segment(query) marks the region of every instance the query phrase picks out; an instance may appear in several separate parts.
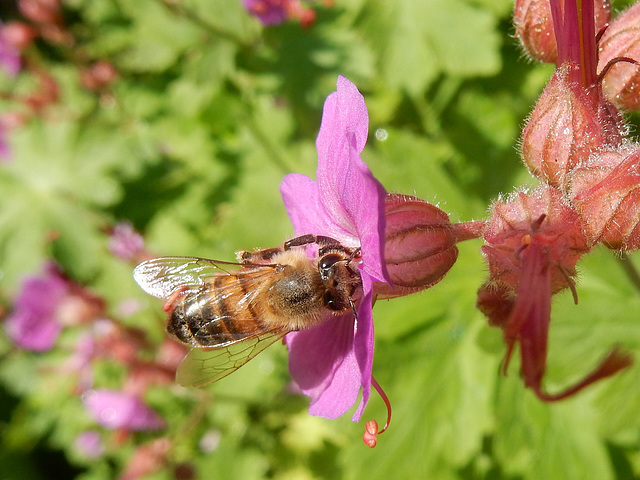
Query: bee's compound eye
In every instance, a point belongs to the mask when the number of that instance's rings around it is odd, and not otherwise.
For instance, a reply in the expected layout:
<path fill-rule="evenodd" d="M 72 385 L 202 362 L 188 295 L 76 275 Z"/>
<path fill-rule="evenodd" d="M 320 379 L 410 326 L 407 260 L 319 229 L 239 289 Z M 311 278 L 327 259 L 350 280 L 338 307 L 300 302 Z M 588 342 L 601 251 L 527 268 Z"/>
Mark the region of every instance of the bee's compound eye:
<path fill-rule="evenodd" d="M 321 258 L 319 262 L 318 268 L 321 275 L 323 279 L 327 279 L 330 275 L 331 269 L 335 264 L 344 258 L 337 254 L 328 254 Z"/>

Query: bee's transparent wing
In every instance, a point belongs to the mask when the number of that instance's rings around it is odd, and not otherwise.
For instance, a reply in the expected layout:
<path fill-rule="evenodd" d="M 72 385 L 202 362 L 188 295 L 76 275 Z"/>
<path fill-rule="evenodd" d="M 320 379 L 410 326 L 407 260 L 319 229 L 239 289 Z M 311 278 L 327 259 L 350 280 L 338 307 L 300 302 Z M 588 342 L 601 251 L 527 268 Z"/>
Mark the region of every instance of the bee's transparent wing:
<path fill-rule="evenodd" d="M 166 299 L 179 288 L 197 288 L 202 287 L 207 279 L 215 275 L 228 273 L 225 267 L 232 266 L 241 267 L 241 264 L 194 257 L 162 257 L 146 261 L 136 266 L 133 272 L 134 279 L 145 292 L 156 297 Z"/>
<path fill-rule="evenodd" d="M 289 331 L 269 331 L 248 339 L 220 348 L 195 348 L 190 351 L 177 369 L 176 378 L 177 383 L 186 387 L 201 387 L 216 381 L 230 374 L 245 364 L 262 351 L 283 337 Z"/>

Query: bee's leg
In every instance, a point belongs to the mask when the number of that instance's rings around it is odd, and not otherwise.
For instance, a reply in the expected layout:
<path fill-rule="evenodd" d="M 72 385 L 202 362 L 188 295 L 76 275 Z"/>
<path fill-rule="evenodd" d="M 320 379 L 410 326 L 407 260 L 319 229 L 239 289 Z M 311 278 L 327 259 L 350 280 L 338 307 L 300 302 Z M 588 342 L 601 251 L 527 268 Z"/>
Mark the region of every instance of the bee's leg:
<path fill-rule="evenodd" d="M 266 248 L 264 249 L 260 249 L 253 251 L 240 251 L 236 253 L 237 258 L 240 263 L 249 265 L 250 264 L 269 264 L 273 257 L 280 253 L 284 250 L 281 248 Z"/>
<path fill-rule="evenodd" d="M 338 241 L 330 237 L 324 236 L 318 236 L 311 234 L 307 234 L 297 237 L 293 238 L 287 241 L 283 245 L 283 249 L 288 250 L 294 247 L 303 246 L 316 243 L 319 247 L 341 245 Z"/>
<path fill-rule="evenodd" d="M 235 254 L 240 263 L 248 265 L 253 264 L 266 264 L 270 263 L 274 256 L 278 254 L 296 247 L 303 246 L 316 243 L 320 246 L 330 245 L 336 247 L 340 246 L 339 242 L 329 237 L 323 236 L 318 236 L 311 234 L 306 234 L 289 240 L 284 243 L 282 247 L 272 248 L 258 249 L 254 251 L 240 251 Z"/>

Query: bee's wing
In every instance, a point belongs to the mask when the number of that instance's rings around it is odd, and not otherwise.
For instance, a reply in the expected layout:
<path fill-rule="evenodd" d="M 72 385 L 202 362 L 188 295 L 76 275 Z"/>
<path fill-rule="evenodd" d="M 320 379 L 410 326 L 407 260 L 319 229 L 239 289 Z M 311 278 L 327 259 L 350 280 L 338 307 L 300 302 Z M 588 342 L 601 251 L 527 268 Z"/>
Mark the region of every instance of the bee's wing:
<path fill-rule="evenodd" d="M 134 279 L 143 290 L 149 294 L 164 299 L 169 298 L 172 293 L 179 288 L 198 288 L 203 286 L 206 279 L 218 274 L 227 273 L 224 266 L 242 266 L 241 264 L 194 257 L 162 257 L 146 261 L 136 266 L 133 272 Z"/>
<path fill-rule="evenodd" d="M 176 373 L 176 382 L 186 387 L 201 387 L 216 381 L 230 374 L 242 366 L 266 348 L 280 339 L 289 331 L 278 331 L 266 332 L 248 339 L 237 342 L 221 348 L 195 348 L 190 351 L 179 366 Z"/>

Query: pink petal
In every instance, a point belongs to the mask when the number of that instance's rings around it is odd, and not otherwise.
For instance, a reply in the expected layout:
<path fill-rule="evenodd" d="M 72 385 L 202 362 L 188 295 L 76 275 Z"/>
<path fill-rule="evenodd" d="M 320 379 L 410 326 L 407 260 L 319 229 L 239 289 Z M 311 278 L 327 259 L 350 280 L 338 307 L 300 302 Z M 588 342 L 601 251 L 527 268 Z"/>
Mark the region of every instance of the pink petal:
<path fill-rule="evenodd" d="M 358 308 L 358 317 L 356 323 L 356 328 L 353 349 L 356 358 L 360 369 L 361 375 L 360 383 L 362 387 L 362 399 L 357 409 L 352 418 L 354 422 L 359 421 L 366 406 L 370 395 L 374 349 L 374 328 L 372 310 L 372 298 L 373 282 L 366 272 L 361 272 L 363 287 L 363 296 L 360 301 Z"/>
<path fill-rule="evenodd" d="M 350 182 L 349 188 L 344 191 L 342 202 L 348 213 L 354 220 L 357 236 L 360 240 L 363 269 L 376 281 L 389 283 L 384 256 L 385 221 L 384 210 L 385 189 L 373 176 L 367 166 L 353 151 L 350 166 L 353 171 L 348 171 Z"/>
<path fill-rule="evenodd" d="M 157 413 L 136 396 L 118 391 L 103 389 L 85 392 L 84 403 L 86 407 L 93 416 L 96 422 L 106 428 L 113 429 L 121 428 L 134 431 L 147 430 L 157 430 L 165 427 L 166 423 Z"/>
<path fill-rule="evenodd" d="M 54 267 L 46 267 L 44 273 L 39 276 L 28 277 L 24 282 L 20 293 L 14 304 L 14 312 L 7 318 L 5 326 L 8 337 L 19 347 L 34 351 L 46 351 L 52 348 L 56 341 L 62 328 L 56 317 L 56 311 L 68 292 L 68 284 Z"/>
<path fill-rule="evenodd" d="M 353 336 L 354 322 L 353 315 L 348 314 L 330 318 L 321 325 L 307 330 L 288 334 L 287 341 L 290 356 L 289 365 L 291 376 L 305 395 L 311 397 L 309 414 L 330 418 L 337 418 L 346 412 L 356 401 L 360 388 L 362 375 L 353 348 Z"/>
<path fill-rule="evenodd" d="M 16 346 L 31 351 L 42 352 L 50 350 L 54 345 L 63 327 L 51 316 L 40 316 L 36 315 L 31 311 L 18 311 L 7 318 L 5 327 L 8 336 Z"/>
<path fill-rule="evenodd" d="M 318 183 L 303 174 L 294 173 L 286 175 L 281 183 L 280 189 L 286 209 L 294 227 L 295 235 L 312 234 L 328 236 L 337 240 L 346 245 L 353 246 L 358 246 L 359 242 L 354 234 L 343 230 L 339 225 L 335 224 L 325 211 L 322 201 L 319 197 Z"/>
<path fill-rule="evenodd" d="M 326 213 L 337 226 L 350 234 L 359 238 L 366 271 L 379 281 L 386 281 L 386 272 L 383 260 L 384 216 L 384 198 L 386 193 L 383 186 L 377 181 L 360 155 L 366 142 L 368 133 L 368 115 L 364 99 L 355 86 L 344 77 L 340 76 L 337 83 L 337 91 L 331 94 L 325 102 L 321 127 L 316 143 L 319 158 L 317 174 L 319 195 Z"/>

